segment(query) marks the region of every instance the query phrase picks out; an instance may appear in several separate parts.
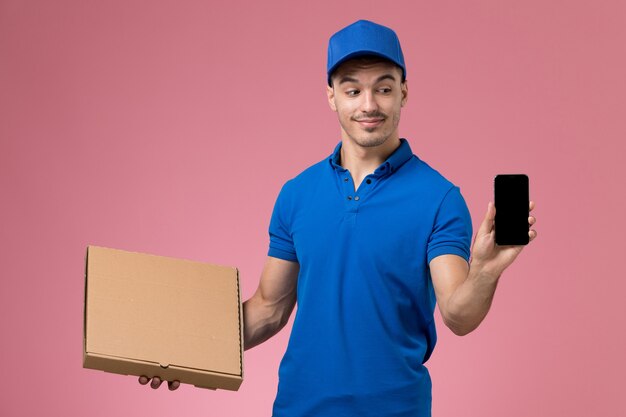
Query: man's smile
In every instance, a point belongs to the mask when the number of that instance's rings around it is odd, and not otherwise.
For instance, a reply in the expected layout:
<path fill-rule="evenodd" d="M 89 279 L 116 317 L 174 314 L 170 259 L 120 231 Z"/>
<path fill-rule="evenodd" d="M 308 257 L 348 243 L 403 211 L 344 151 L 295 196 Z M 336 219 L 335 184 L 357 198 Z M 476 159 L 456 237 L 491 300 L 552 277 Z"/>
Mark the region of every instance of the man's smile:
<path fill-rule="evenodd" d="M 367 129 L 375 128 L 379 126 L 384 123 L 385 119 L 384 117 L 365 117 L 367 118 L 352 119 L 361 125 L 363 127 Z"/>

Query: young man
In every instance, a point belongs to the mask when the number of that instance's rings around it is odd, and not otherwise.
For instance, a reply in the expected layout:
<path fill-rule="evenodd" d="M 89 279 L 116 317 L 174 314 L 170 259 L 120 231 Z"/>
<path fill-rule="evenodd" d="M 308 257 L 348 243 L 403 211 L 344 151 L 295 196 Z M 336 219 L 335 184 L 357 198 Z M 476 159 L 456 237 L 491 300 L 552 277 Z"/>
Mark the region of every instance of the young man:
<path fill-rule="evenodd" d="M 273 413 L 274 417 L 325 416 L 430 416 L 431 404 L 431 381 L 425 365 L 435 346 L 436 333 L 433 315 L 436 300 L 446 325 L 456 334 L 463 335 L 475 329 L 487 314 L 500 276 L 524 248 L 495 246 L 493 227 L 495 210 L 491 202 L 473 245 L 470 263 L 471 219 L 459 189 L 412 153 L 409 143 L 398 135 L 401 108 L 407 103 L 408 93 L 405 65 L 398 38 L 392 30 L 369 21 L 359 21 L 331 36 L 328 52 L 328 103 L 338 116 L 342 139 L 331 155 L 286 183 L 278 196 L 270 224 L 270 249 L 256 294 L 244 303 L 245 343 L 246 350 L 274 336 L 287 322 L 297 302 L 298 308 L 289 343 L 279 371 L 280 380 Z M 157 389 L 161 381 L 154 377 L 152 387 Z M 139 381 L 145 385 L 149 380 L 143 376 Z M 529 225 L 536 223 L 534 217 L 529 217 Z M 537 232 L 529 230 L 531 241 Z"/>

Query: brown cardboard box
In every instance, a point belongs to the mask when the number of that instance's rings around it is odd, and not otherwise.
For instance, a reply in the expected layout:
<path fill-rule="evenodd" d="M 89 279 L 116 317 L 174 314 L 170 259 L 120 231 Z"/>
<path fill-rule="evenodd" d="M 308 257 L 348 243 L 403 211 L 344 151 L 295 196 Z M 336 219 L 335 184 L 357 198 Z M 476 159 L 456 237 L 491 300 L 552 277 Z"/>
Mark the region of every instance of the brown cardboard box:
<path fill-rule="evenodd" d="M 237 268 L 104 248 L 90 245 L 87 249 L 85 299 L 83 367 L 128 375 L 160 376 L 163 380 L 179 380 L 199 387 L 238 390 L 243 379 L 243 318 Z"/>

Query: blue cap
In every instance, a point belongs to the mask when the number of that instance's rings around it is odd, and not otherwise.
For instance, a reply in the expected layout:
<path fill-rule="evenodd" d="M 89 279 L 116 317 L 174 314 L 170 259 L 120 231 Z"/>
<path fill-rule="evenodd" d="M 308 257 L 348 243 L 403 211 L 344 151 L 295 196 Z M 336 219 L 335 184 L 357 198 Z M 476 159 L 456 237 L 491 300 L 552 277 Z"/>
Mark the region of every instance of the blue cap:
<path fill-rule="evenodd" d="M 406 71 L 404 59 L 399 40 L 395 32 L 390 28 L 365 20 L 360 20 L 337 32 L 329 39 L 328 52 L 327 72 L 329 85 L 331 85 L 331 74 L 345 61 L 357 57 L 369 55 L 378 56 L 388 60 L 399 66 L 402 70 L 402 79 L 406 79 Z"/>

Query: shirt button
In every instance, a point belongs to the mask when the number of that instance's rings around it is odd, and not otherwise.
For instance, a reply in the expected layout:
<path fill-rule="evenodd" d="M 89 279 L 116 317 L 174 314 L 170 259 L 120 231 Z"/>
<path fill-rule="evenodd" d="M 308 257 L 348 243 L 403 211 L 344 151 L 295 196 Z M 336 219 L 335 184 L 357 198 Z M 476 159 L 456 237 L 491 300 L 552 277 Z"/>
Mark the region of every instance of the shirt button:
<path fill-rule="evenodd" d="M 371 179 L 367 179 L 366 182 L 367 184 L 371 184 L 372 180 L 371 182 Z"/>
<path fill-rule="evenodd" d="M 360 197 L 359 196 L 355 196 L 354 198 L 356 201 L 360 200 Z"/>
<path fill-rule="evenodd" d="M 348 196 L 347 198 L 348 200 L 352 200 L 352 196 Z"/>
<path fill-rule="evenodd" d="M 350 180 L 347 178 L 348 177 L 344 178 L 344 182 L 348 182 Z"/>

